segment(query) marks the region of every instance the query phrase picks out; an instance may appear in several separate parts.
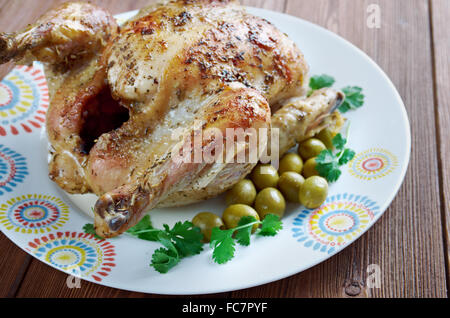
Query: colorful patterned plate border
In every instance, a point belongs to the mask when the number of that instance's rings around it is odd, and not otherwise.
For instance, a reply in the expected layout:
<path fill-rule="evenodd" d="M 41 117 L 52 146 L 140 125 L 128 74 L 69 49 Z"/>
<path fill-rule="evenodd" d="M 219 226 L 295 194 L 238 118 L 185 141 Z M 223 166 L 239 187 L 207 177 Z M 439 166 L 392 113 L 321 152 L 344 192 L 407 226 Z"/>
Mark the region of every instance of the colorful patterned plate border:
<path fill-rule="evenodd" d="M 86 278 L 90 277 L 96 281 L 101 283 L 103 277 L 108 276 L 111 271 L 115 266 L 115 249 L 112 243 L 104 240 L 100 240 L 90 234 L 73 232 L 59 232 L 50 234 L 36 238 L 29 242 L 27 250 L 35 256 L 56 267 L 75 276 Z"/>
<path fill-rule="evenodd" d="M 238 247 L 235 259 L 225 265 L 218 265 L 211 261 L 211 251 L 207 249 L 198 256 L 188 258 L 167 274 L 161 275 L 149 267 L 150 257 L 159 244 L 139 240 L 127 235 L 109 240 L 100 240 L 82 230 L 83 225 L 93 222 L 89 211 L 95 198 L 88 196 L 69 196 L 48 179 L 47 158 L 47 142 L 44 124 L 49 101 L 48 91 L 41 64 L 36 63 L 33 67 L 18 66 L 0 82 L 0 230 L 18 246 L 38 259 L 56 269 L 92 282 L 112 287 L 141 292 L 165 294 L 202 294 L 222 292 L 251 287 L 278 280 L 310 268 L 337 253 L 357 239 L 378 220 L 394 198 L 404 178 L 409 160 L 411 139 L 408 119 L 401 99 L 391 82 L 379 67 L 361 51 L 335 34 L 305 21 L 286 15 L 261 9 L 249 8 L 251 12 L 271 21 L 298 43 L 310 64 L 313 74 L 327 73 L 335 77 L 337 88 L 354 83 L 364 88 L 367 103 L 359 111 L 347 113 L 351 124 L 349 146 L 358 153 L 347 166 L 338 182 L 330 186 L 330 193 L 324 205 L 312 211 L 297 205 L 289 205 L 284 220 L 284 229 L 275 238 L 255 238 L 250 248 Z M 151 212 L 152 220 L 157 227 L 165 223 L 171 225 L 180 220 L 188 220 L 201 211 L 211 211 L 220 215 L 225 207 L 223 196 L 198 204 L 176 209 L 158 209 Z M 121 20 L 131 17 L 136 11 L 117 16 Z M 333 47 L 332 55 L 322 47 Z M 390 121 L 384 117 L 388 112 Z"/>

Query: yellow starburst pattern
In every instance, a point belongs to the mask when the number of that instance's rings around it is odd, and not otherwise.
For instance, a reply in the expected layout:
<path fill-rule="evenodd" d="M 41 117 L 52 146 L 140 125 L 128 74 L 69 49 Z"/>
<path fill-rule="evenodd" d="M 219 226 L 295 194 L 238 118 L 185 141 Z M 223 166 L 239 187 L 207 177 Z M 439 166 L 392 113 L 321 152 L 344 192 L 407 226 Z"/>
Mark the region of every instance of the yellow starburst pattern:
<path fill-rule="evenodd" d="M 59 198 L 54 196 L 39 194 L 29 194 L 9 199 L 0 206 L 0 225 L 5 229 L 14 231 L 25 234 L 31 234 L 46 233 L 60 228 L 69 220 L 69 207 Z"/>
<path fill-rule="evenodd" d="M 384 149 L 378 148 L 372 148 L 360 153 L 354 157 L 354 159 L 350 161 L 349 166 L 349 170 L 350 174 L 360 179 L 365 180 L 375 180 L 386 176 L 396 169 L 398 166 L 398 161 L 396 156 L 389 151 Z"/>
<path fill-rule="evenodd" d="M 330 196 L 322 206 L 314 210 L 304 210 L 294 219 L 293 236 L 300 242 L 306 246 L 322 252 L 332 253 L 341 247 L 345 246 L 355 239 L 370 226 L 379 210 L 375 202 L 364 196 L 344 193 L 342 194 Z"/>
<path fill-rule="evenodd" d="M 11 72 L 4 77 L 0 83 L 0 136 L 5 136 L 9 134 L 18 135 L 23 132 L 30 133 L 36 128 L 41 128 L 45 120 L 46 109 L 48 108 L 49 98 L 47 83 L 41 67 L 37 65 L 35 67 L 19 66 L 15 67 Z"/>
<path fill-rule="evenodd" d="M 115 248 L 113 244 L 105 240 L 96 238 L 91 234 L 66 231 L 62 232 L 51 233 L 34 239 L 28 243 L 27 250 L 41 260 L 66 272 L 79 277 L 91 277 L 97 281 L 101 281 L 104 277 L 108 276 L 112 269 L 116 266 L 115 261 Z"/>

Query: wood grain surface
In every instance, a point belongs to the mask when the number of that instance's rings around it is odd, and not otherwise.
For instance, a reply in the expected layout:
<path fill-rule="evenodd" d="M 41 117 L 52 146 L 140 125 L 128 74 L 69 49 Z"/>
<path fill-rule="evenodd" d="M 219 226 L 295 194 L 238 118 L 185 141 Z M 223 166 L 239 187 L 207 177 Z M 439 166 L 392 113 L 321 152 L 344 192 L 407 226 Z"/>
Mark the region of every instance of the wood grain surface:
<path fill-rule="evenodd" d="M 366 52 L 385 71 L 399 91 L 405 103 L 410 120 L 412 133 L 412 146 L 411 161 L 406 178 L 397 196 L 383 216 L 365 235 L 337 255 L 311 269 L 280 281 L 249 289 L 209 296 L 232 297 L 448 297 L 449 280 L 450 194 L 450 149 L 449 129 L 450 123 L 450 30 L 448 26 L 450 19 L 450 0 L 441 0 L 246 0 L 244 4 L 287 13 L 305 19 L 322 26 L 342 36 Z M 69 289 L 66 285 L 67 275 L 54 269 L 27 255 L 0 233 L 0 297 L 162 297 L 157 295 L 135 293 L 109 288 L 83 281 L 81 289 Z M 62 0 L 0 0 L 0 31 L 11 31 L 19 29 Z M 100 4 L 114 13 L 140 8 L 152 1 L 144 0 L 97 0 L 92 2 Z M 367 267 L 370 263 L 380 265 L 382 282 L 380 288 L 366 288 Z M 366 22 L 369 14 L 367 10 L 370 4 L 379 5 L 381 15 L 381 28 L 368 28 Z M 8 66 L 1 66 L 0 77 L 8 71 Z"/>
<path fill-rule="evenodd" d="M 450 20 L 450 1 L 446 0 L 436 0 L 431 2 L 431 25 L 433 45 L 433 62 L 435 81 L 434 80 L 435 101 L 435 113 L 437 129 L 437 138 L 438 164 L 440 180 L 441 195 L 440 199 L 442 203 L 442 219 L 444 244 L 447 266 L 447 278 L 450 278 L 450 263 L 450 173 L 444 173 L 450 170 L 450 107 L 450 30 L 448 23 Z M 450 287 L 450 280 L 447 279 L 447 291 Z"/>

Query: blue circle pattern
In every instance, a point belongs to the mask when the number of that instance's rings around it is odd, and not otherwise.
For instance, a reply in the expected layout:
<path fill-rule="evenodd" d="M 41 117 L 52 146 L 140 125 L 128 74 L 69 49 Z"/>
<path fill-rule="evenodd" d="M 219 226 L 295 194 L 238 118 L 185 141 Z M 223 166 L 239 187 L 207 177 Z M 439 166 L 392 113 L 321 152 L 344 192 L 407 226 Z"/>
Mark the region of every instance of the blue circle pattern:
<path fill-rule="evenodd" d="M 3 119 L 0 124 L 5 125 L 13 124 L 22 121 L 28 117 L 36 111 L 40 105 L 41 97 L 40 92 L 35 81 L 31 77 L 27 77 L 21 72 L 16 69 L 14 69 L 10 74 L 17 77 L 25 83 L 31 87 L 32 91 L 33 98 L 31 107 L 27 111 L 23 113 L 19 116 L 15 116 L 10 119 Z M 9 108 L 13 108 L 19 101 L 20 97 L 20 93 L 19 88 L 15 86 L 15 84 L 5 79 L 1 82 L 6 85 L 12 90 L 13 94 L 13 100 L 8 104 L 3 107 Z"/>
<path fill-rule="evenodd" d="M 327 214 L 327 218 L 321 218 L 319 221 L 319 226 L 321 230 L 329 235 L 336 235 L 336 232 L 328 230 L 330 229 L 325 226 L 325 223 L 328 217 L 330 217 L 344 213 L 351 216 L 355 222 L 351 228 L 346 231 L 340 232 L 339 231 L 339 235 L 343 235 L 351 233 L 356 229 L 354 228 L 358 228 L 360 224 L 357 214 L 351 211 L 345 210 L 338 210 Z"/>
<path fill-rule="evenodd" d="M 293 238 L 296 238 L 298 242 L 303 243 L 305 247 L 311 248 L 316 251 L 331 254 L 338 249 L 334 246 L 330 247 L 314 240 L 308 232 L 308 218 L 314 210 L 310 209 L 304 209 L 295 217 L 292 230 L 293 234 Z M 376 202 L 371 200 L 366 196 L 345 193 L 330 196 L 327 198 L 323 205 L 342 200 L 363 204 L 367 208 L 369 208 L 376 216 L 379 212 L 379 207 Z M 328 234 L 328 235 L 339 236 L 351 233 L 358 228 L 359 224 L 358 216 L 352 211 L 345 210 L 341 210 L 337 211 L 334 211 L 326 215 L 327 218 L 333 215 L 341 213 L 345 213 L 354 217 L 355 223 L 352 228 L 343 233 L 338 233 L 332 232 L 325 228 L 324 223 L 324 219 L 319 219 L 319 225 L 320 229 Z"/>
<path fill-rule="evenodd" d="M 40 222 L 42 219 L 46 219 L 48 216 L 49 215 L 48 210 L 46 207 L 39 205 L 31 205 L 26 208 L 38 208 L 43 210 L 44 212 L 44 216 L 40 219 L 36 220 L 27 218 L 25 214 L 24 215 L 24 210 L 21 210 L 20 213 L 21 218 L 26 221 L 32 223 L 36 222 Z M 21 203 L 23 203 L 22 201 Z"/>
<path fill-rule="evenodd" d="M 25 217 L 24 210 L 20 210 L 20 215 L 22 219 L 30 223 L 33 223 L 35 229 L 40 228 L 48 227 L 53 224 L 57 222 L 59 220 L 56 218 L 50 223 L 44 223 L 37 227 L 37 223 L 40 223 L 47 218 L 48 218 L 49 214 L 49 213 L 48 209 L 44 206 L 40 205 L 31 205 L 26 208 L 35 207 L 45 210 L 45 215 L 43 218 L 35 220 L 29 219 Z M 8 219 L 10 223 L 18 227 L 25 228 L 28 228 L 28 226 L 26 227 L 22 224 L 18 223 L 17 222 L 14 218 L 14 212 L 19 205 L 23 205 L 25 201 L 19 201 L 12 205 L 11 205 L 8 211 Z M 40 201 L 44 201 L 49 204 L 52 205 L 56 205 L 52 202 L 47 200 L 39 199 Z M 31 199 L 28 201 L 34 201 L 37 199 Z M 58 208 L 59 214 L 60 212 Z"/>
<path fill-rule="evenodd" d="M 18 184 L 23 182 L 28 173 L 27 165 L 25 157 L 17 153 L 11 149 L 5 146 L 0 144 L 0 152 L 11 159 L 14 163 L 16 171 L 10 180 L 3 185 L 0 185 L 0 196 L 8 192 L 12 192 L 13 188 L 17 186 Z M 5 182 L 10 176 L 12 172 L 11 169 L 12 168 L 9 162 L 0 156 L 0 183 Z"/>
<path fill-rule="evenodd" d="M 78 240 L 61 238 L 62 239 L 57 239 L 44 245 L 37 249 L 35 253 L 36 257 L 41 258 L 45 258 L 48 251 L 56 247 L 62 246 L 66 250 L 78 255 L 79 252 L 74 249 L 71 249 L 71 246 L 77 247 L 84 250 L 86 255 L 85 262 L 79 266 L 79 269 L 82 273 L 89 270 L 97 263 L 98 257 L 96 250 L 92 247 Z M 62 265 L 56 262 L 53 262 L 51 258 L 49 258 L 51 264 L 59 268 L 64 268 L 68 265 Z M 75 268 L 72 272 L 76 273 Z"/>
<path fill-rule="evenodd" d="M 1 110 L 6 110 L 14 108 L 19 101 L 20 99 L 20 91 L 18 87 L 12 82 L 6 79 L 4 79 L 3 78 L 2 83 L 10 89 L 12 94 L 12 98 L 11 100 L 8 104 L 1 107 Z"/>
<path fill-rule="evenodd" d="M 64 248 L 60 250 L 59 250 L 48 255 L 48 257 L 53 265 L 54 265 L 60 268 L 64 268 L 65 267 L 74 265 L 79 263 L 81 259 L 81 256 L 78 250 L 68 248 Z M 57 263 L 52 260 L 54 255 L 59 253 L 62 252 L 68 252 L 76 256 L 76 257 L 75 261 L 70 264 L 69 264 L 62 266 L 62 265 Z"/>

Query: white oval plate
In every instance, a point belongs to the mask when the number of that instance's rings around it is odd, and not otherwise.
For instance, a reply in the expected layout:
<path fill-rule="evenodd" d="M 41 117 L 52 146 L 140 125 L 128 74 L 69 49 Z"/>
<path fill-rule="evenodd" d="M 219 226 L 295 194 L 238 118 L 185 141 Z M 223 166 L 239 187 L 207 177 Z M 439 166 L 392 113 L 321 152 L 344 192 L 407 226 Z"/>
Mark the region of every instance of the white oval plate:
<path fill-rule="evenodd" d="M 131 291 L 164 294 L 205 294 L 236 290 L 272 282 L 303 271 L 329 258 L 353 242 L 374 224 L 390 204 L 398 190 L 406 173 L 410 152 L 410 128 L 404 105 L 394 86 L 384 73 L 368 56 L 345 40 L 322 28 L 294 17 L 261 9 L 249 8 L 250 12 L 268 19 L 293 39 L 304 53 L 311 67 L 311 74 L 329 74 L 336 78 L 335 87 L 340 88 L 350 85 L 362 86 L 366 97 L 365 105 L 358 110 L 345 114 L 351 123 L 349 145 L 358 155 L 345 167 L 339 181 L 331 185 L 329 197 L 322 207 L 313 211 L 291 203 L 283 220 L 284 229 L 274 238 L 253 237 L 250 247 L 238 247 L 234 259 L 225 265 L 214 264 L 211 257 L 212 252 L 208 247 L 199 255 L 184 259 L 167 274 L 159 274 L 149 266 L 152 253 L 160 244 L 140 240 L 127 235 L 105 241 L 100 241 L 81 230 L 84 224 L 93 222 L 89 215 L 93 196 L 68 196 L 49 180 L 47 164 L 47 139 L 43 127 L 48 98 L 45 79 L 39 64 L 32 68 L 18 67 L 5 77 L 0 86 L 0 228 L 14 243 L 38 259 L 58 269 L 95 283 Z M 220 215 L 225 207 L 223 196 L 202 203 L 176 209 L 159 209 L 151 212 L 153 224 L 159 228 L 165 223 L 172 225 L 177 221 L 189 220 L 199 211 L 212 211 Z M 130 12 L 117 16 L 120 22 L 132 16 L 136 12 Z"/>

